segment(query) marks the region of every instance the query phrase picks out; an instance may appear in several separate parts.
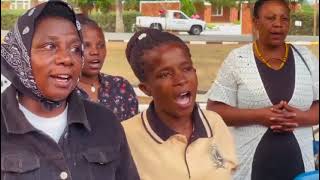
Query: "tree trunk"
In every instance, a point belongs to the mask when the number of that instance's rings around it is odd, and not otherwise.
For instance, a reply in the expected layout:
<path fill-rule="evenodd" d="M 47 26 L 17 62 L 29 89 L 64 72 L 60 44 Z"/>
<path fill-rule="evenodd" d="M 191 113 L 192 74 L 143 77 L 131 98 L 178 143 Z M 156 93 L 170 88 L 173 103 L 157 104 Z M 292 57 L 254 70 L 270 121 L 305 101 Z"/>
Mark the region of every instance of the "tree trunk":
<path fill-rule="evenodd" d="M 115 0 L 116 2 L 116 21 L 115 32 L 124 32 L 123 16 L 123 13 L 122 0 Z"/>

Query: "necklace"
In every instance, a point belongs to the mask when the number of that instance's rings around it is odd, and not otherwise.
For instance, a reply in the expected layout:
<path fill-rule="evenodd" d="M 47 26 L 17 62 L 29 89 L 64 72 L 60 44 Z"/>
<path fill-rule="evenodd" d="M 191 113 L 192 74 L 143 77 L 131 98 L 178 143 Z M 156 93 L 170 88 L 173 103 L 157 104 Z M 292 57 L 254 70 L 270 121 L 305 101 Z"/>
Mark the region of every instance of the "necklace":
<path fill-rule="evenodd" d="M 80 81 L 84 84 L 86 84 L 91 86 L 90 89 L 92 93 L 95 93 L 96 91 L 96 87 L 94 83 L 89 83 L 82 81 Z"/>
<path fill-rule="evenodd" d="M 261 53 L 260 52 L 257 45 L 257 44 L 256 40 L 254 43 L 254 47 L 258 56 L 262 62 L 270 68 L 272 68 L 272 66 L 268 63 L 270 60 L 269 58 L 269 61 L 265 60 L 265 59 Z M 288 45 L 289 44 L 285 43 L 285 54 L 283 58 L 279 60 L 282 62 L 279 67 L 280 70 L 283 67 L 287 60 L 288 56 L 288 52 L 289 50 Z"/>

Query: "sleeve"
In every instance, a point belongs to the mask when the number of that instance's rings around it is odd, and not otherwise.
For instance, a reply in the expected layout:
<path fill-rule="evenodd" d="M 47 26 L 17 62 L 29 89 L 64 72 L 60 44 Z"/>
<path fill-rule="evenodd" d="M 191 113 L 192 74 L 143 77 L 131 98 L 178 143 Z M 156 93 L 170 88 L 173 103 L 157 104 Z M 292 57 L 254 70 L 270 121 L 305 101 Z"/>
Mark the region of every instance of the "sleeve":
<path fill-rule="evenodd" d="M 117 170 L 116 175 L 116 180 L 140 180 L 140 178 L 135 164 L 130 151 L 125 134 L 122 125 L 121 128 L 121 136 L 120 155 L 120 165 Z"/>
<path fill-rule="evenodd" d="M 315 55 L 310 52 L 311 62 L 312 63 L 311 67 L 310 71 L 311 70 L 312 81 L 314 82 L 312 82 L 313 88 L 313 98 L 314 96 L 313 100 L 316 101 L 320 100 L 319 99 L 319 60 Z"/>
<path fill-rule="evenodd" d="M 231 52 L 224 61 L 220 68 L 216 78 L 208 92 L 208 99 L 212 101 L 218 101 L 235 107 L 237 104 L 237 83 L 235 69 L 235 57 L 236 57 L 233 52 Z"/>

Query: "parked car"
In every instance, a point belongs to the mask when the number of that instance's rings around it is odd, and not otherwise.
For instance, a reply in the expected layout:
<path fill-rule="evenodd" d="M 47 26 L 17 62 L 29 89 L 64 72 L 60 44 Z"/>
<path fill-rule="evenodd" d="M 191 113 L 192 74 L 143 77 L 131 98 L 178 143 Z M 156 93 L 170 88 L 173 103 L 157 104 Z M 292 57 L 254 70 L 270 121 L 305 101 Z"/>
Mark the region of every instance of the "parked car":
<path fill-rule="evenodd" d="M 136 28 L 150 28 L 162 30 L 177 31 L 183 31 L 187 32 L 192 35 L 198 35 L 205 29 L 206 25 L 207 24 L 203 21 L 198 19 L 193 19 L 189 17 L 182 12 L 177 10 L 167 10 L 163 12 L 162 13 L 160 17 L 144 16 L 140 16 L 136 17 L 136 25 L 135 23 Z"/>

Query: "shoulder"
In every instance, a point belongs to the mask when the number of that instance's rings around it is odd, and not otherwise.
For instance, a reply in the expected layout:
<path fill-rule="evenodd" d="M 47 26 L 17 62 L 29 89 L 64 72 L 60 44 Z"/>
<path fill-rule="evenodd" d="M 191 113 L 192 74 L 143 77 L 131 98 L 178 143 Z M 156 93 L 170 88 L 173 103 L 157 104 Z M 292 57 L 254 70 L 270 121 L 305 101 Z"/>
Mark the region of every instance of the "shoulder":
<path fill-rule="evenodd" d="M 86 115 L 91 127 L 93 127 L 93 129 L 100 129 L 101 127 L 105 128 L 102 130 L 106 131 L 107 129 L 111 129 L 116 128 L 117 130 L 120 126 L 120 122 L 111 110 L 110 110 L 101 104 L 95 103 L 88 100 L 83 99 L 82 101 L 86 112 Z"/>
<path fill-rule="evenodd" d="M 221 126 L 226 126 L 226 125 L 223 120 L 221 116 L 217 113 L 213 111 L 207 110 L 202 110 L 204 116 L 208 122 L 212 129 L 219 128 Z"/>
<path fill-rule="evenodd" d="M 100 74 L 100 75 L 102 79 L 103 82 L 108 81 L 110 83 L 118 85 L 124 85 L 132 87 L 132 86 L 129 82 L 128 80 L 123 77 L 119 76 L 108 75 L 103 73 Z"/>
<path fill-rule="evenodd" d="M 126 133 L 132 133 L 136 131 L 140 131 L 143 127 L 142 118 L 142 113 L 140 113 L 136 115 L 125 121 L 122 121 L 121 123 Z"/>
<path fill-rule="evenodd" d="M 231 50 L 230 54 L 235 55 L 235 56 L 238 55 L 246 55 L 246 56 L 250 53 L 252 52 L 252 43 L 248 43 L 248 44 L 242 46 L 234 49 L 232 50 Z"/>
<path fill-rule="evenodd" d="M 252 58 L 253 50 L 252 49 L 252 43 L 250 43 L 245 45 L 244 45 L 238 48 L 236 48 L 230 51 L 230 52 L 226 58 L 224 62 L 230 66 L 237 66 L 237 64 L 242 62 L 243 61 L 248 61 L 248 59 Z"/>

